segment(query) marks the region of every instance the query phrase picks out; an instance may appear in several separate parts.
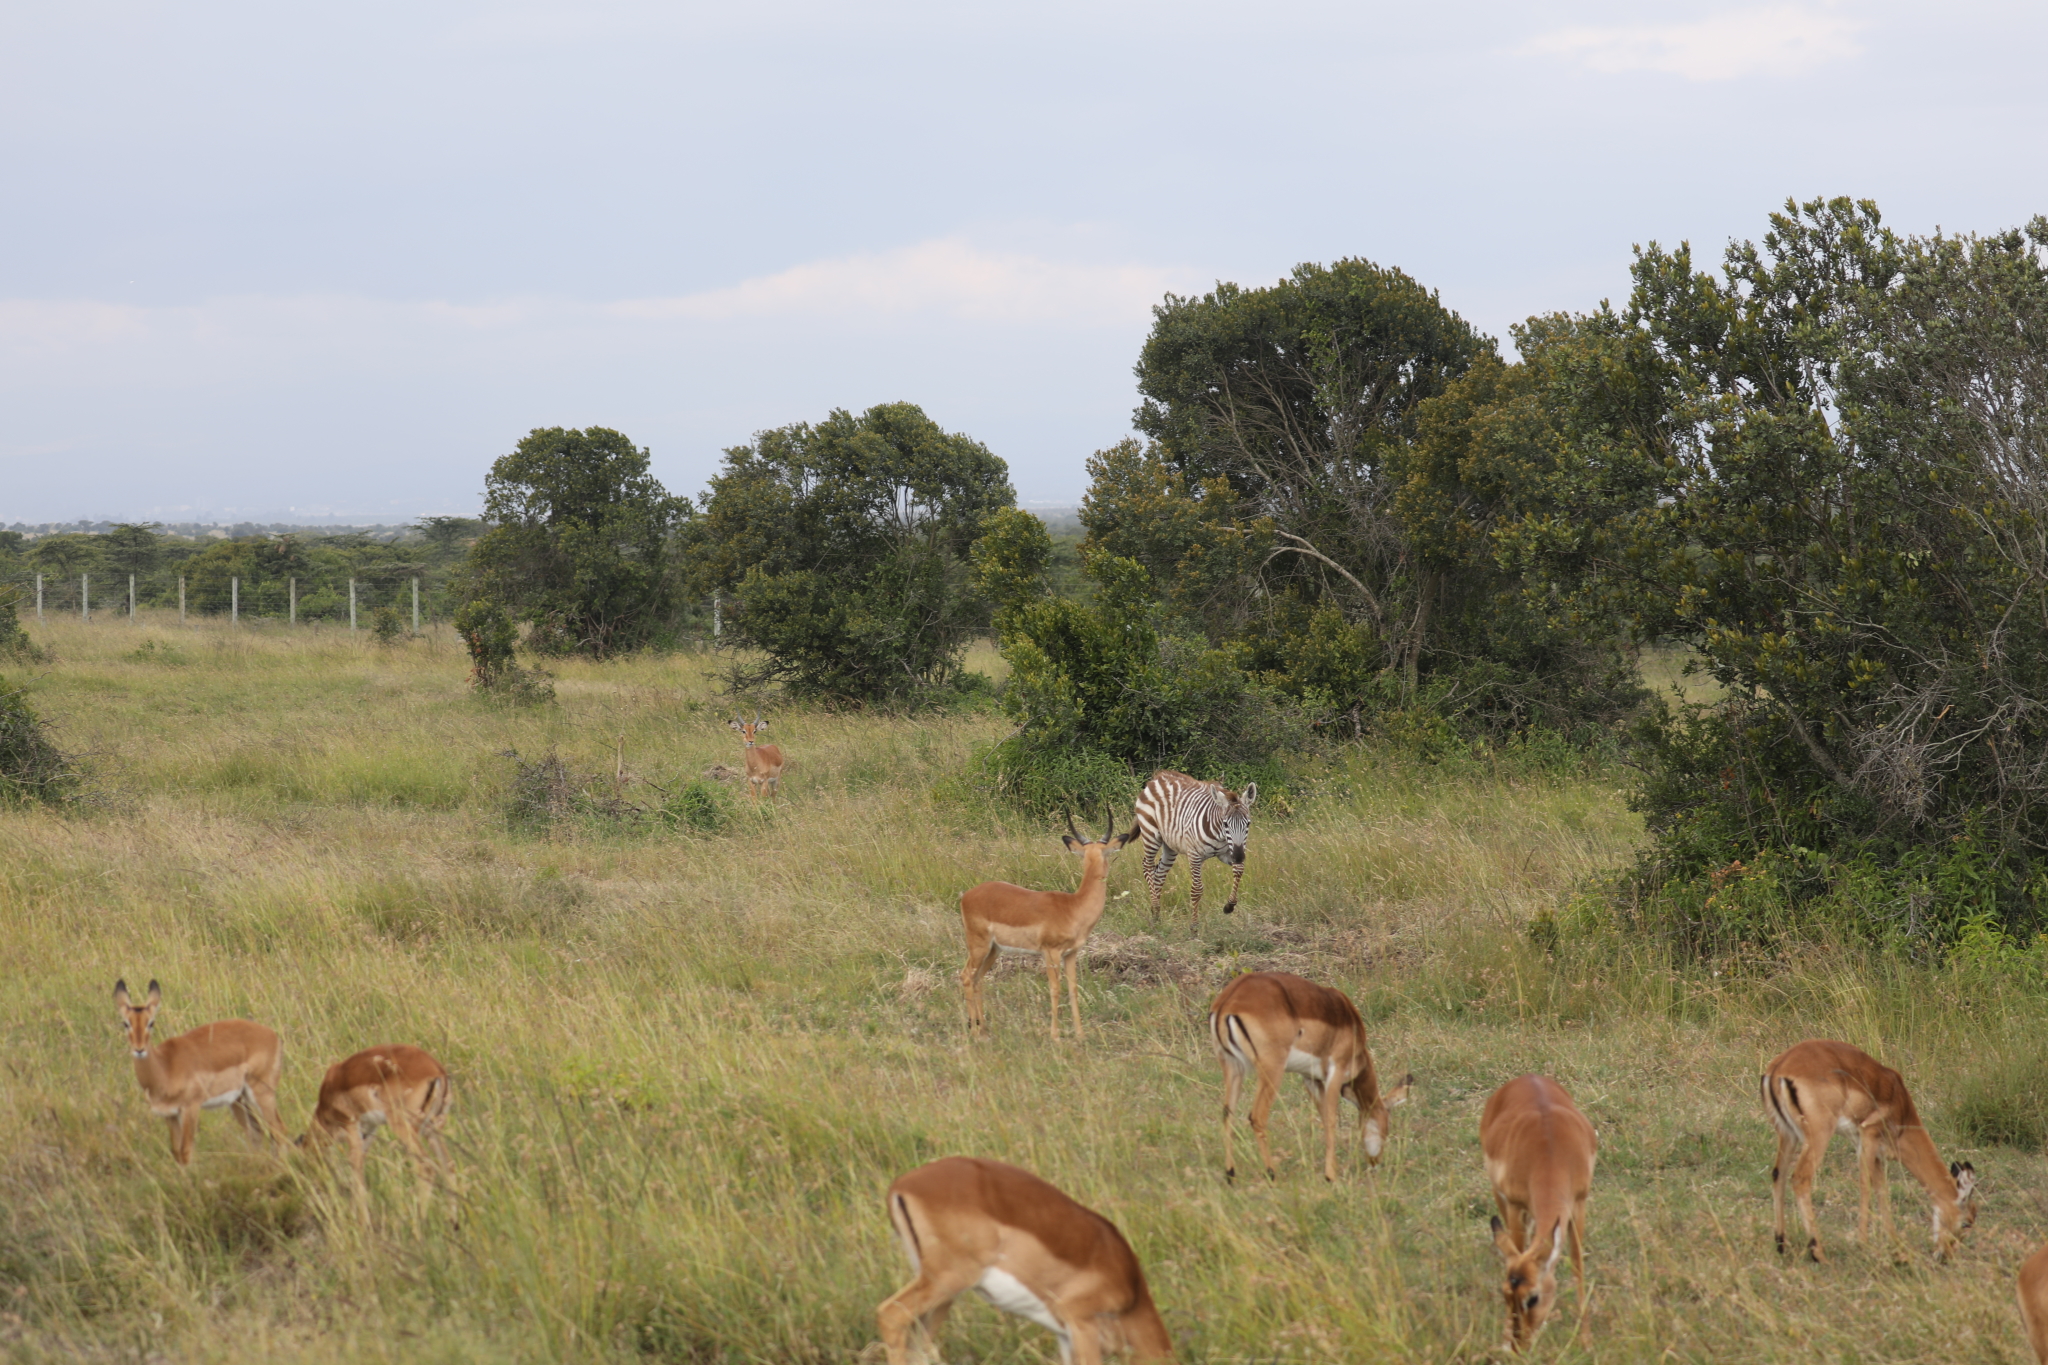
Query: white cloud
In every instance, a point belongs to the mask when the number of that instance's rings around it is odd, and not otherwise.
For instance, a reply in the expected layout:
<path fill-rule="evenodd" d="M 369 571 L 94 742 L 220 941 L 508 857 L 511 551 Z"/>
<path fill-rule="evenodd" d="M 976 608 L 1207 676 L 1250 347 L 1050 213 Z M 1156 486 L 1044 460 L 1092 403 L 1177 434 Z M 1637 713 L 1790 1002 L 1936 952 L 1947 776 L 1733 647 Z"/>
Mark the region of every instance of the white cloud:
<path fill-rule="evenodd" d="M 983 251 L 958 238 L 947 238 L 876 254 L 855 255 L 809 263 L 722 289 L 667 299 L 630 300 L 611 305 L 611 311 L 623 317 L 722 320 L 802 314 L 842 317 L 936 313 L 973 321 L 1103 323 L 1143 321 L 1147 310 L 1170 290 L 1193 287 L 1189 272 L 1137 265 L 1095 265 L 1060 263 L 1026 255 Z"/>
<path fill-rule="evenodd" d="M 1825 63 L 1858 55 L 1862 51 L 1855 38 L 1862 25 L 1842 15 L 1810 8 L 1777 6 L 1729 11 L 1690 23 L 1566 28 L 1538 36 L 1521 49 L 1528 54 L 1569 58 L 1592 70 L 1608 74 L 1642 71 L 1669 73 L 1694 81 L 1723 81 L 1756 75 L 1786 76 L 1799 74 Z"/>
<path fill-rule="evenodd" d="M 888 330 L 908 321 L 947 321 L 985 332 L 1016 326 L 1115 327 L 1143 333 L 1150 309 L 1167 291 L 1199 288 L 1196 273 L 1147 265 L 1077 264 L 979 248 L 952 237 L 893 250 L 806 263 L 719 289 L 684 295 L 591 302 L 535 296 L 474 303 L 335 295 L 223 296 L 189 304 L 153 306 L 86 300 L 0 300 L 0 391 L 91 380 L 101 365 L 123 361 L 133 382 L 177 384 L 210 374 L 287 376 L 316 356 L 363 371 L 413 367 L 448 350 L 556 350 L 644 346 L 660 338 L 712 337 L 715 324 L 794 321 L 812 327 Z"/>

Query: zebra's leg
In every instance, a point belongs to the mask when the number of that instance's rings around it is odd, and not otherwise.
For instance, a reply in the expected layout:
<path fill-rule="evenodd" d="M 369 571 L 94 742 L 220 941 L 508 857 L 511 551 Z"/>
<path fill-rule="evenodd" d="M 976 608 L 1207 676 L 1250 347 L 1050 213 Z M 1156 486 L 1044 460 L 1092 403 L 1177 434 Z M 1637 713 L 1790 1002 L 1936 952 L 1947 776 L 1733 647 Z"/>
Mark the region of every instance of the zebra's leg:
<path fill-rule="evenodd" d="M 1233 913 L 1238 904 L 1239 892 L 1243 871 L 1243 863 L 1234 863 L 1232 869 L 1232 887 L 1230 896 L 1223 908 L 1224 915 Z"/>
<path fill-rule="evenodd" d="M 1207 856 L 1201 852 L 1197 851 L 1189 854 L 1190 863 L 1191 891 L 1190 895 L 1191 929 L 1199 923 L 1199 909 L 1203 893 L 1202 867 Z"/>
<path fill-rule="evenodd" d="M 1145 876 L 1150 895 L 1152 918 L 1156 925 L 1160 917 L 1163 892 L 1166 879 L 1176 855 L 1172 847 L 1158 845 L 1148 841 L 1146 848 Z"/>

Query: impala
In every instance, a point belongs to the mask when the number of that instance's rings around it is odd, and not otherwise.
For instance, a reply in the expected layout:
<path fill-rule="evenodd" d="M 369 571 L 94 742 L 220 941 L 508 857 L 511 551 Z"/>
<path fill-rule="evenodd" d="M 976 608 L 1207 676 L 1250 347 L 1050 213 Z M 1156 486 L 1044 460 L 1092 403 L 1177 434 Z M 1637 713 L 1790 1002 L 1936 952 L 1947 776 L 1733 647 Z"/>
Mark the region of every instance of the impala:
<path fill-rule="evenodd" d="M 1004 882 L 985 882 L 970 889 L 960 899 L 967 944 L 967 961 L 961 975 L 971 1029 L 987 1032 L 983 984 L 1000 951 L 1035 952 L 1041 956 L 1049 985 L 1051 1037 L 1058 1040 L 1059 969 L 1064 961 L 1075 1036 L 1083 1037 L 1077 990 L 1078 954 L 1104 912 L 1106 897 L 1106 854 L 1122 847 L 1127 837 L 1114 835 L 1115 817 L 1111 809 L 1108 827 L 1100 840 L 1089 839 L 1078 831 L 1069 812 L 1063 844 L 1083 857 L 1082 883 L 1074 893 L 1039 891 Z"/>
<path fill-rule="evenodd" d="M 900 1176 L 887 1191 L 887 1213 L 916 1278 L 878 1307 L 877 1320 L 890 1365 L 904 1365 L 927 1356 L 923 1350 L 912 1353 L 911 1330 L 918 1326 L 931 1353 L 955 1298 L 973 1288 L 999 1308 L 1045 1326 L 1058 1336 L 1063 1365 L 1097 1365 L 1105 1350 L 1123 1346 L 1139 1361 L 1173 1361 L 1172 1344 L 1133 1251 L 1115 1226 L 1032 1173 L 992 1160 L 949 1156 Z"/>
<path fill-rule="evenodd" d="M 2018 1303 L 2030 1344 L 2040 1365 L 2048 1365 L 2048 1246 L 2044 1246 L 2032 1254 L 2021 1267 L 2017 1282 Z"/>
<path fill-rule="evenodd" d="M 1837 1129 L 1857 1137 L 1861 1200 L 1857 1239 L 1867 1238 L 1872 1194 L 1875 1189 L 1888 1238 L 1893 1232 L 1885 1159 L 1896 1156 L 1928 1192 L 1933 1202 L 1932 1233 L 1936 1258 L 1944 1260 L 1976 1218 L 1975 1175 L 1969 1163 L 1944 1166 L 1899 1074 L 1847 1043 L 1808 1039 L 1772 1060 L 1760 1080 L 1762 1102 L 1780 1141 L 1772 1174 L 1775 1241 L 1780 1254 L 1786 1249 L 1784 1193 L 1788 1175 L 1808 1239 L 1807 1253 L 1816 1263 L 1825 1260 L 1817 1234 L 1811 1196 L 1813 1182 L 1830 1139 Z"/>
<path fill-rule="evenodd" d="M 407 1045 L 386 1045 L 363 1050 L 331 1066 L 325 1074 L 310 1125 L 298 1145 L 314 1151 L 325 1141 L 338 1137 L 346 1141 L 359 1190 L 364 1172 L 365 1147 L 380 1127 L 388 1126 L 411 1155 L 423 1179 L 431 1173 L 422 1140 L 430 1144 L 443 1170 L 451 1165 L 440 1133 L 450 1105 L 450 1080 L 443 1067 L 425 1050 Z"/>
<path fill-rule="evenodd" d="M 1588 1291 L 1583 1265 L 1583 1233 L 1586 1207 L 1598 1149 L 1596 1132 L 1562 1087 L 1548 1076 L 1526 1075 L 1501 1086 L 1488 1100 L 1479 1125 L 1482 1150 L 1498 1211 L 1491 1224 L 1495 1245 L 1505 1263 L 1504 1297 L 1507 1309 L 1507 1345 L 1518 1353 L 1532 1341 L 1553 1310 L 1558 1294 L 1556 1272 L 1568 1235 L 1579 1299 L 1579 1336 L 1586 1336 Z"/>
<path fill-rule="evenodd" d="M 757 711 L 754 721 L 750 723 L 738 717 L 729 722 L 729 727 L 740 734 L 744 743 L 743 755 L 747 780 L 754 801 L 758 804 L 764 785 L 773 793 L 779 793 L 779 781 L 783 767 L 783 756 L 778 746 L 757 743 L 757 733 L 768 728 L 768 722 L 762 719 Z"/>
<path fill-rule="evenodd" d="M 251 1140 L 260 1142 L 266 1132 L 281 1146 L 286 1139 L 276 1106 L 276 1088 L 282 1064 L 281 1042 L 273 1030 L 242 1019 L 207 1024 L 153 1046 L 150 1042 L 162 998 L 158 982 L 151 980 L 143 1004 L 132 1004 L 124 980 L 116 982 L 114 997 L 122 1027 L 127 1036 L 136 1078 L 146 1095 L 151 1112 L 169 1123 L 173 1157 L 182 1167 L 190 1163 L 200 1110 L 229 1107 Z"/>
<path fill-rule="evenodd" d="M 1276 1170 L 1268 1139 L 1268 1120 L 1283 1075 L 1301 1074 L 1319 1103 L 1324 1140 L 1324 1174 L 1327 1181 L 1336 1181 L 1336 1140 L 1341 1098 L 1348 1095 L 1359 1111 L 1361 1140 L 1369 1169 L 1380 1161 L 1390 1124 L 1389 1111 L 1407 1100 L 1414 1077 L 1408 1074 L 1394 1090 L 1382 1096 L 1360 1013 L 1345 994 L 1287 973 L 1263 972 L 1239 976 L 1219 993 L 1209 1011 L 1210 1030 L 1224 1074 L 1223 1124 L 1227 1179 L 1235 1176 L 1232 1118 L 1246 1071 L 1256 1071 L 1257 1085 L 1249 1117 L 1269 1180 Z"/>

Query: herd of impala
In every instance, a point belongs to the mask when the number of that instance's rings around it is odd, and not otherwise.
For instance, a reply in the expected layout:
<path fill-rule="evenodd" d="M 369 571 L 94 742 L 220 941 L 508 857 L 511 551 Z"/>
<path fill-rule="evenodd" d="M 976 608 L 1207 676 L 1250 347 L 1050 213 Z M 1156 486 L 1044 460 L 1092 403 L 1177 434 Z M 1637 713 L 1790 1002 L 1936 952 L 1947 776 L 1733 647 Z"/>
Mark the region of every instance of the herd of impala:
<path fill-rule="evenodd" d="M 905 1365 L 934 1343 L 954 1300 L 967 1289 L 1056 1333 L 1063 1361 L 1091 1365 L 1119 1345 L 1141 1360 L 1173 1360 L 1173 1347 L 1136 1255 L 1115 1225 L 1028 1171 L 995 1160 L 952 1156 L 912 1170 L 888 1187 L 886 1211 L 915 1279 L 881 1304 L 876 1315 L 890 1365 Z M 1808 1039 L 1772 1060 L 1759 1082 L 1763 1108 L 1779 1139 L 1772 1180 L 1776 1248 L 1786 1251 L 1784 1192 L 1789 1181 L 1812 1260 L 1823 1261 L 1811 1190 L 1830 1138 L 1838 1131 L 1856 1138 L 1862 1197 L 1857 1236 L 1868 1238 L 1873 1192 L 1888 1236 L 1892 1230 L 1886 1159 L 1897 1158 L 1931 1196 L 1934 1255 L 1944 1261 L 1976 1218 L 1975 1174 L 1968 1163 L 1943 1165 L 1899 1074 L 1846 1043 Z M 1084 836 L 1069 815 L 1063 843 L 1082 857 L 1081 885 L 1073 892 L 1037 891 L 1001 881 L 979 884 L 961 897 L 968 958 L 961 978 L 971 1030 L 987 1032 L 983 979 L 1002 950 L 1040 954 L 1049 981 L 1051 1034 L 1057 1040 L 1062 966 L 1076 1039 L 1083 1035 L 1076 983 L 1078 955 L 1105 910 L 1106 855 L 1143 836 L 1156 916 L 1159 867 L 1181 851 L 1194 861 L 1193 905 L 1199 911 L 1201 857 L 1228 856 L 1240 877 L 1253 788 L 1242 794 L 1165 771 L 1148 782 L 1131 830 L 1117 834 L 1112 811 L 1101 839 Z M 1208 1027 L 1223 1074 L 1224 1176 L 1236 1178 L 1232 1121 L 1247 1074 L 1256 1079 L 1248 1116 L 1268 1179 L 1276 1177 L 1267 1124 L 1283 1076 L 1300 1074 L 1319 1103 L 1325 1180 L 1335 1182 L 1340 1101 L 1353 1101 L 1368 1173 L 1385 1152 L 1392 1109 L 1408 1099 L 1414 1076 L 1383 1092 L 1359 1011 L 1343 992 L 1284 972 L 1256 972 L 1231 980 L 1210 1004 Z M 1505 1082 L 1487 1100 L 1479 1124 L 1480 1148 L 1498 1212 L 1490 1226 L 1505 1269 L 1506 1347 L 1519 1353 L 1536 1337 L 1558 1299 L 1557 1267 L 1568 1245 L 1578 1290 L 1578 1334 L 1585 1339 L 1589 1292 L 1583 1265 L 1584 1224 L 1599 1142 L 1593 1127 L 1554 1078 L 1534 1073 Z M 200 1110 L 229 1107 L 252 1140 L 287 1141 L 276 1103 L 283 1048 L 275 1031 L 243 1019 L 213 1023 L 151 1045 L 162 993 L 154 980 L 140 1005 L 118 981 L 114 1000 L 151 1113 L 169 1121 L 174 1160 L 189 1165 Z M 377 1046 L 357 1053 L 327 1069 L 302 1147 L 345 1141 L 361 1203 L 365 1145 L 382 1126 L 396 1133 L 427 1179 L 430 1145 L 442 1171 L 451 1169 L 441 1132 L 450 1106 L 450 1077 L 433 1057 L 415 1046 Z M 2024 1263 L 2017 1286 L 2022 1319 L 2039 1361 L 2048 1365 L 2048 1246 Z M 759 717 L 740 729 L 756 794 L 781 776 L 780 751 L 754 743 Z"/>

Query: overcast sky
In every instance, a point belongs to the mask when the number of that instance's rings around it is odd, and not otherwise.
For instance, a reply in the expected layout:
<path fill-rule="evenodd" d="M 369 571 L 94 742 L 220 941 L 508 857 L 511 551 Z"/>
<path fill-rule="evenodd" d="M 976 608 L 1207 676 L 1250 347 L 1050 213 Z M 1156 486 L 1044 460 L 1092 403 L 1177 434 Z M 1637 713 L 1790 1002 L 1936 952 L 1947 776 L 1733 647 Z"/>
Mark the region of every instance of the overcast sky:
<path fill-rule="evenodd" d="M 1357 255 L 1405 269 L 1494 336 L 1529 314 L 1624 297 L 1632 243 L 1689 239 L 1713 257 L 1789 196 L 1872 196 L 1898 228 L 1994 230 L 2048 210 L 2048 6 L 2012 4 L 1083 4 L 356 3 L 338 6 L 0 1 L 0 523 L 108 516 L 182 520 L 334 514 L 379 521 L 475 510 L 487 466 L 533 426 L 612 425 L 650 449 L 670 488 L 695 494 L 727 447 L 764 428 L 904 399 L 1004 456 L 1026 502 L 1078 501 L 1087 455 L 1129 431 L 1135 357 L 1161 294 L 1274 281 L 1297 263 Z"/>

